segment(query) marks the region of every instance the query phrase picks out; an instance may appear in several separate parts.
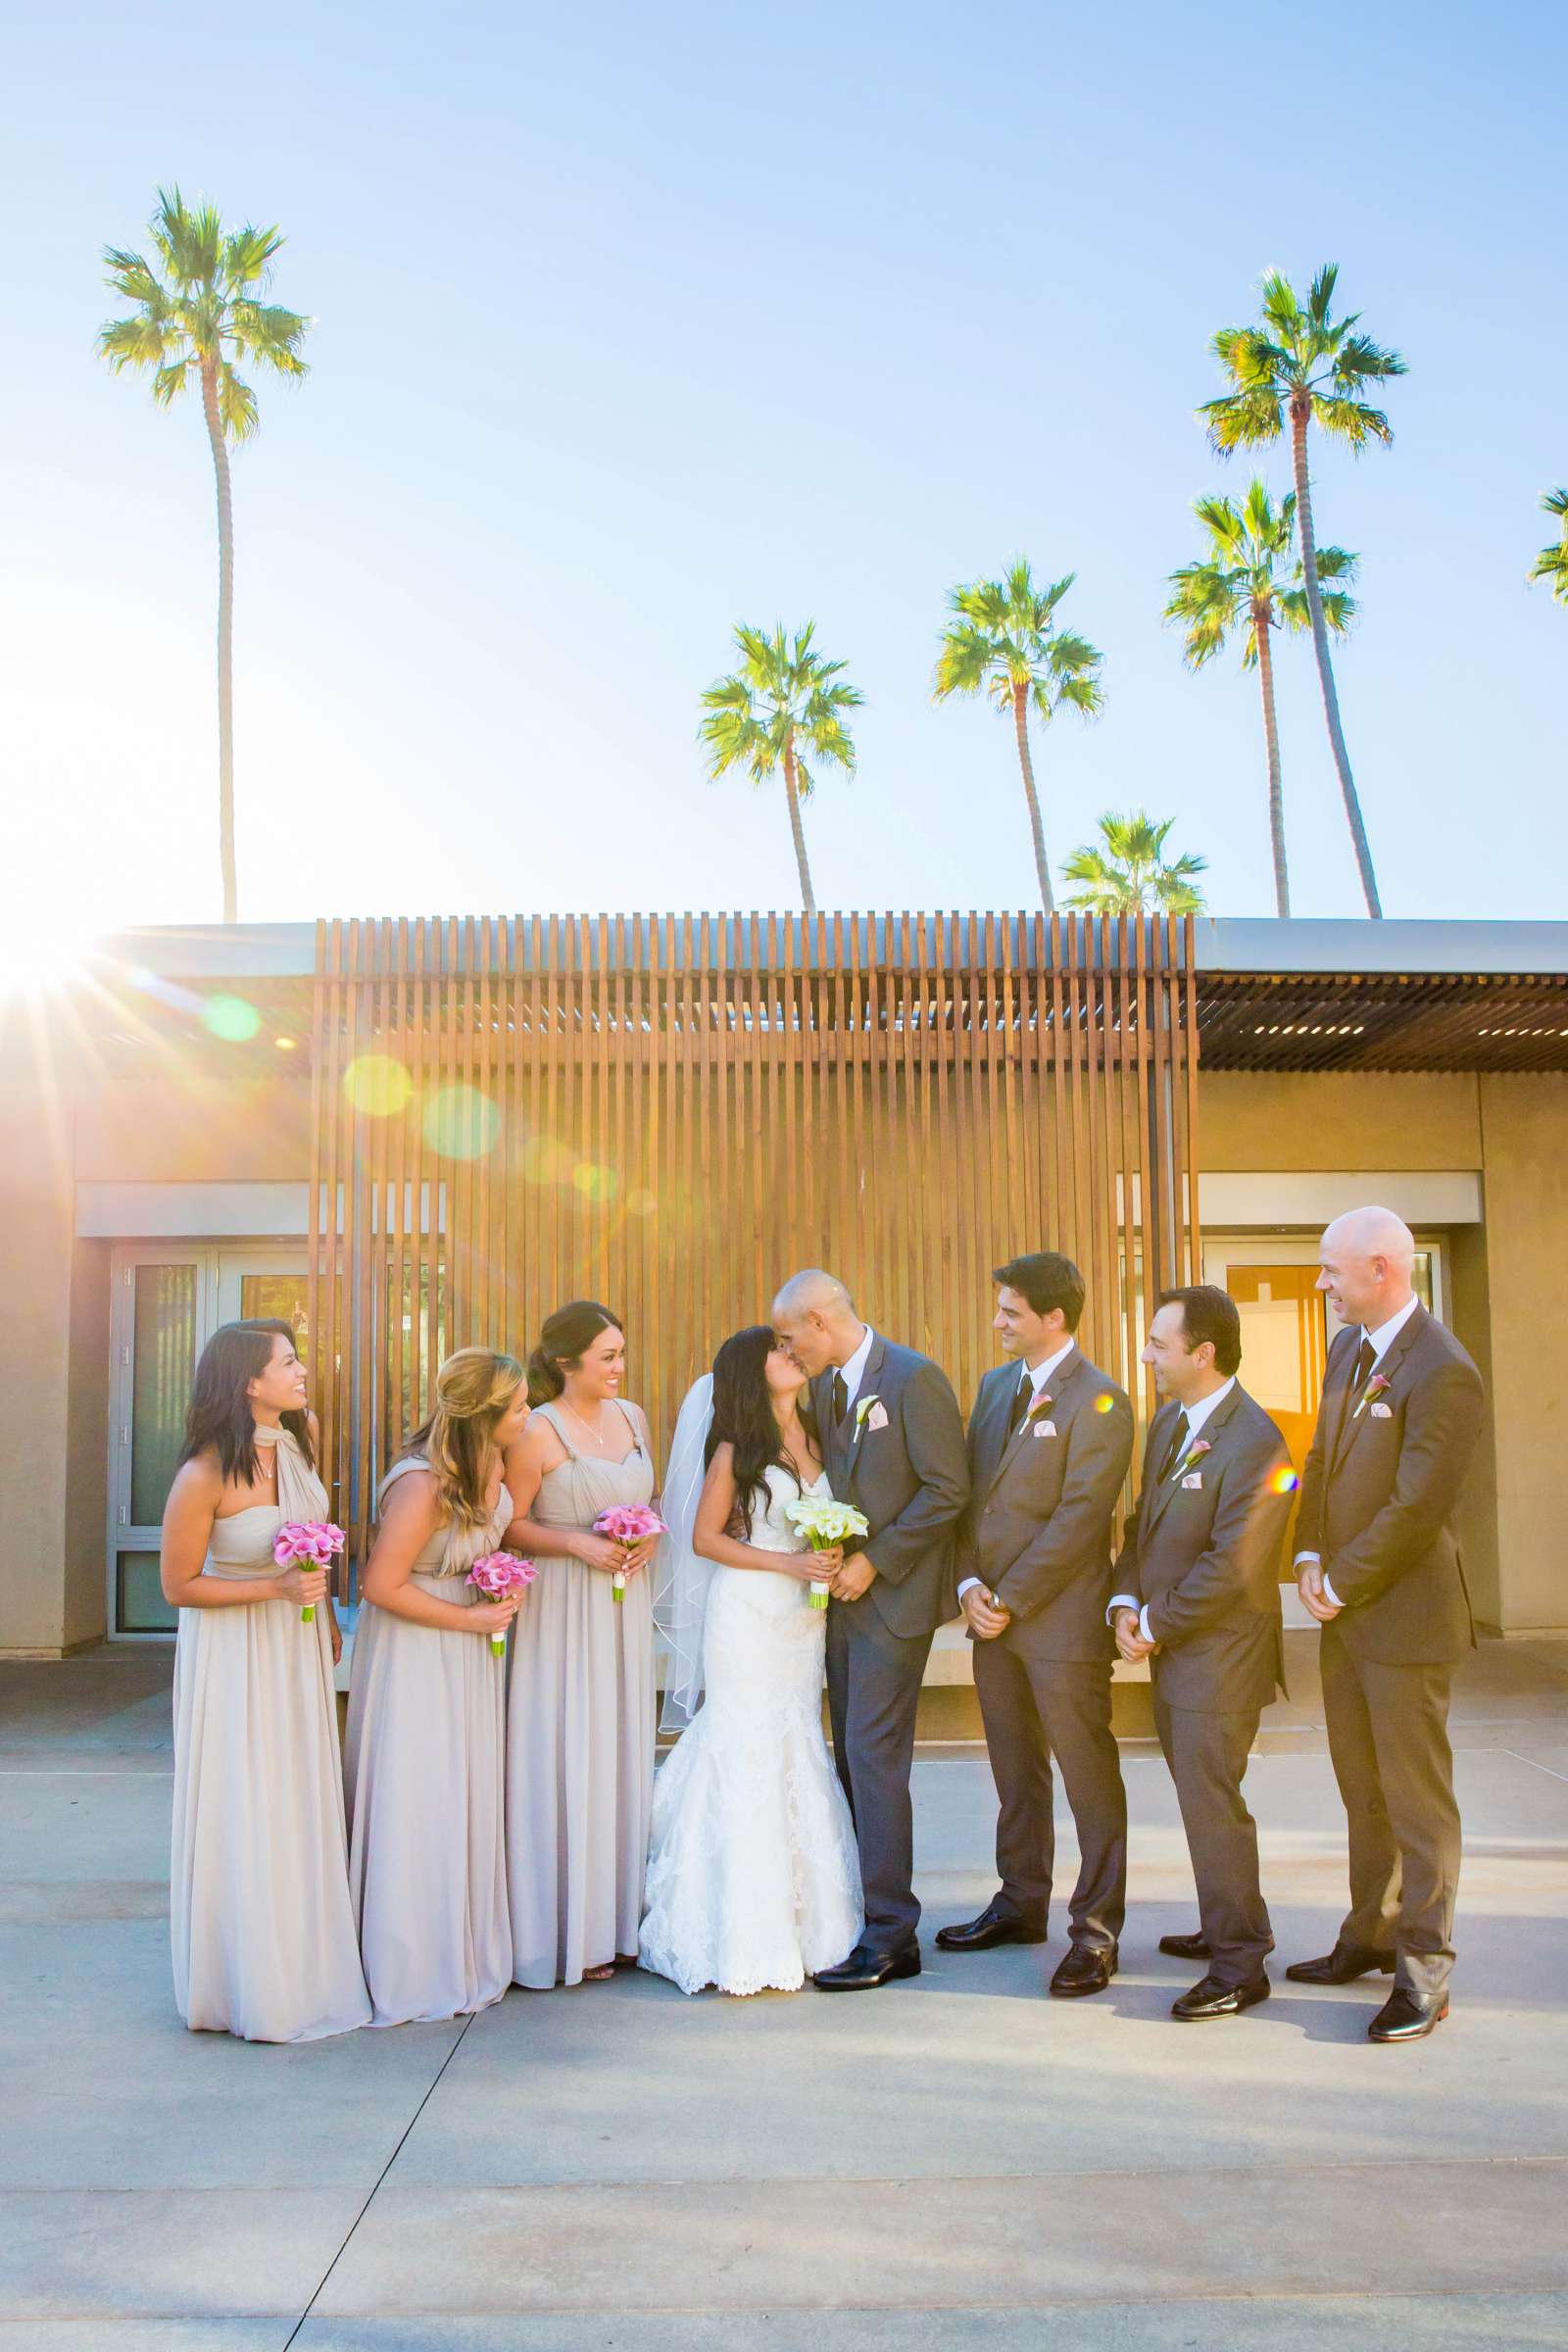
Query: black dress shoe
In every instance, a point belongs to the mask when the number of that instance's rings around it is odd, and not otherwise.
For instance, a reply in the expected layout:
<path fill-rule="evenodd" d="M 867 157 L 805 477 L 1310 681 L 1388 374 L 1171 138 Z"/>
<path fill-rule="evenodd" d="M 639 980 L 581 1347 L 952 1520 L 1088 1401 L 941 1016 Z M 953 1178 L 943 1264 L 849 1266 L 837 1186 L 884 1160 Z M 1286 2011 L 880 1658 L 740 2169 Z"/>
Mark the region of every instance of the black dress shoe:
<path fill-rule="evenodd" d="M 1171 2014 L 1176 2019 L 1191 2022 L 1237 2014 L 1267 1999 L 1272 1989 L 1266 1974 L 1240 1985 L 1224 1984 L 1211 1975 L 1206 1975 L 1172 2004 Z"/>
<path fill-rule="evenodd" d="M 942 1949 L 957 1951 L 977 1951 L 1007 1943 L 1038 1944 L 1048 1939 L 1045 1925 L 1023 1920 L 993 1902 L 976 1919 L 941 1928 L 934 1938 Z"/>
<path fill-rule="evenodd" d="M 893 1980 L 916 1977 L 921 1973 L 921 1959 L 918 1944 L 911 1943 L 895 1952 L 883 1952 L 858 1944 L 844 1962 L 814 1975 L 813 1983 L 817 1988 L 830 1991 L 875 1988 Z"/>
<path fill-rule="evenodd" d="M 1158 1948 L 1161 1953 L 1187 1960 L 1208 1959 L 1211 1955 L 1210 1945 L 1201 1933 L 1163 1936 L 1158 1940 Z"/>
<path fill-rule="evenodd" d="M 1393 1955 L 1355 1947 L 1337 1945 L 1331 1953 L 1322 1957 L 1289 1965 L 1285 1973 L 1290 1981 L 1320 1985 L 1341 1985 L 1374 1971 L 1392 1975 L 1395 1964 Z"/>
<path fill-rule="evenodd" d="M 1379 2042 L 1401 2042 L 1428 2036 L 1448 2014 L 1447 1995 L 1424 1996 L 1397 1985 L 1367 2029 L 1368 2040 Z"/>
<path fill-rule="evenodd" d="M 1069 1949 L 1051 1980 L 1049 1989 L 1054 1996 L 1070 1998 L 1087 1996 L 1106 1988 L 1117 1972 L 1118 1955 L 1116 1946 L 1093 1947 L 1075 1943 Z"/>

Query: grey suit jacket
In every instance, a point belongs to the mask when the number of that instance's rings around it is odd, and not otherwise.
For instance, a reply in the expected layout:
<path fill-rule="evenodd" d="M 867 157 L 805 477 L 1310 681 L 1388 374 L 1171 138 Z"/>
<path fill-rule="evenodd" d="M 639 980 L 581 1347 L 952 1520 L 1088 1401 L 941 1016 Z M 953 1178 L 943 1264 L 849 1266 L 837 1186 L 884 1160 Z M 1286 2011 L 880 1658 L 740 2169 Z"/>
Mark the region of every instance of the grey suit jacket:
<path fill-rule="evenodd" d="M 1001 1598 L 1014 1618 L 1005 1640 L 1027 1623 L 1031 1651 L 1055 1660 L 1092 1662 L 1109 1658 L 1115 1645 L 1106 1624 L 1113 1512 L 1130 1461 L 1135 1427 L 1127 1395 L 1075 1348 L 1050 1378 L 1048 1402 L 1008 1439 L 1007 1425 L 1022 1367 L 1014 1361 L 996 1367 L 983 1378 L 967 1430 L 972 1497 L 963 1530 L 958 1576 L 978 1575 Z"/>
<path fill-rule="evenodd" d="M 1376 1367 L 1388 1386 L 1358 1410 L 1350 1392 L 1359 1340 L 1355 1327 L 1339 1333 L 1330 1351 L 1314 1439 L 1305 1466 L 1296 1550 L 1316 1551 L 1344 1608 L 1334 1623 L 1351 1651 L 1385 1665 L 1455 1662 L 1475 1641 L 1454 1525 L 1463 1481 L 1482 1424 L 1486 1397 L 1479 1372 L 1463 1347 L 1419 1304 Z"/>
<path fill-rule="evenodd" d="M 1171 1400 L 1157 1411 L 1147 1438 L 1140 1496 L 1117 1562 L 1114 1590 L 1131 1593 L 1149 1610 L 1150 1631 L 1160 1645 L 1151 1663 L 1158 1693 L 1173 1707 L 1220 1714 L 1264 1707 L 1284 1685 L 1279 1564 L 1292 1499 L 1288 1446 L 1275 1423 L 1239 1384 L 1206 1419 L 1199 1436 L 1208 1446 L 1184 1475 L 1200 1483 L 1188 1487 L 1177 1469 L 1155 1484 L 1181 1407 Z"/>
<path fill-rule="evenodd" d="M 842 1432 L 832 1424 L 831 1371 L 813 1383 L 813 1402 L 832 1493 L 865 1513 L 871 1533 L 859 1545 L 877 1571 L 867 1595 L 892 1633 L 906 1638 L 931 1633 L 950 1612 L 953 1536 L 968 1494 L 961 1419 L 951 1384 L 935 1362 L 877 1334 L 873 1342 L 855 1405 Z M 886 1427 L 870 1427 L 872 1399 L 887 1415 Z"/>

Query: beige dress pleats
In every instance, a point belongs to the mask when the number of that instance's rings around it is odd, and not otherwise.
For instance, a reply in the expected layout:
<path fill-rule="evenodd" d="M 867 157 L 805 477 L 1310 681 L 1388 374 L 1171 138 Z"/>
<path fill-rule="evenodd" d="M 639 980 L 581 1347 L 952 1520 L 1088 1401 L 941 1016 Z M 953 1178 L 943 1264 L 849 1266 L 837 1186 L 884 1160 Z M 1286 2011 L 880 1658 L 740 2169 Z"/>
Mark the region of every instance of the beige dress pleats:
<path fill-rule="evenodd" d="M 580 1983 L 584 1970 L 637 1952 L 653 1787 L 655 1725 L 652 1579 L 648 1572 L 629 1579 L 622 1602 L 612 1601 L 611 1578 L 569 1557 L 540 1558 L 538 1578 L 517 1620 L 513 1651 L 507 1747 L 507 1862 L 514 1982 L 534 1989 Z M 654 1493 L 654 1465 L 641 1444 L 619 1464 L 578 1454 L 566 1414 L 550 1404 L 539 1406 L 571 1456 L 544 1477 L 531 1515 L 538 1523 L 587 1529 L 608 1506 L 650 1503 Z"/>
<path fill-rule="evenodd" d="M 176 2005 L 187 2026 L 266 2041 L 308 2040 L 349 2031 L 370 2020 L 349 1894 L 341 1767 L 327 1611 L 318 1606 L 313 1625 L 302 1624 L 298 1604 L 282 1599 L 179 1611 L 173 1693 L 174 1764 L 171 1886 L 172 1945 Z M 273 1574 L 272 1544 L 282 1520 L 325 1520 L 326 1494 L 290 1434 L 257 1431 L 259 1442 L 276 1444 L 279 1507 L 258 1505 L 215 1521 L 204 1576 L 244 1580 Z"/>
<path fill-rule="evenodd" d="M 499 2001 L 512 1980 L 503 1820 L 505 1667 L 484 1636 L 423 1626 L 366 1602 L 360 1612 L 351 1672 L 346 1765 L 350 1833 L 349 1880 L 375 2026 L 445 2019 Z M 490 1521 L 481 1529 L 440 1529 L 416 1559 L 412 1581 L 439 1599 L 466 1607 L 482 1597 L 466 1576 L 474 1559 L 499 1546 L 513 1511 L 504 1486 Z M 381 1486 L 381 1500 L 397 1477 L 426 1465 L 411 1456 L 395 1466 Z"/>

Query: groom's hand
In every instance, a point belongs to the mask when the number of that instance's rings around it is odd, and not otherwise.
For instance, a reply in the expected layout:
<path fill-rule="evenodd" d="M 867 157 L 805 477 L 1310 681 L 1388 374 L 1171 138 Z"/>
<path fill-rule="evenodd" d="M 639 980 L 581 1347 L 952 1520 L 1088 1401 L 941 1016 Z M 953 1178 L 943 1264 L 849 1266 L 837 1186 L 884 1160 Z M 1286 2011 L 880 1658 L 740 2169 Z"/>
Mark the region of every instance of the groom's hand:
<path fill-rule="evenodd" d="M 875 1576 L 874 1566 L 863 1553 L 855 1553 L 846 1559 L 833 1579 L 831 1587 L 832 1596 L 842 1601 L 854 1601 L 858 1599 L 868 1591 Z"/>

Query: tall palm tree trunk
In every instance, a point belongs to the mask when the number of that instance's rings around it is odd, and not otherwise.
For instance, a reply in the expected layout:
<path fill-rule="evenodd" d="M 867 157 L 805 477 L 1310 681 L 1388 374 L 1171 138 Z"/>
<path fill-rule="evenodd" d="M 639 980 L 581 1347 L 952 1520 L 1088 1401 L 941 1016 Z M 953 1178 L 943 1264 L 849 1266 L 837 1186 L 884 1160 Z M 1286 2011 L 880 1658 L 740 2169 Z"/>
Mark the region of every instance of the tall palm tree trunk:
<path fill-rule="evenodd" d="M 1304 581 L 1327 724 L 1368 913 L 1375 919 L 1383 916 L 1374 870 L 1343 730 L 1333 673 L 1318 576 L 1307 460 L 1307 428 L 1310 399 L 1291 399 L 1294 472 Z"/>
<path fill-rule="evenodd" d="M 233 923 L 237 916 L 233 776 L 232 677 L 233 539 L 230 473 L 218 398 L 216 365 L 204 364 L 201 372 L 204 413 L 211 444 L 217 485 L 220 560 L 218 639 L 220 768 L 220 844 L 224 923 Z"/>
<path fill-rule="evenodd" d="M 1055 912 L 1050 877 L 1042 816 L 1034 776 L 1028 734 L 1027 711 L 1027 688 L 1014 686 L 1012 696 L 1016 739 L 1031 827 L 1038 878 L 1044 911 L 1048 916 Z"/>
<path fill-rule="evenodd" d="M 1269 814 L 1277 913 L 1281 918 L 1290 916 L 1289 882 L 1283 806 L 1283 792 L 1272 662 L 1271 625 L 1266 610 L 1254 609 L 1254 629 L 1261 685 L 1269 788 Z"/>
<path fill-rule="evenodd" d="M 784 770 L 791 829 L 797 859 L 805 911 L 809 914 L 816 910 L 805 838 L 800 796 L 797 782 L 796 763 L 792 741 L 786 740 L 784 752 Z"/>

